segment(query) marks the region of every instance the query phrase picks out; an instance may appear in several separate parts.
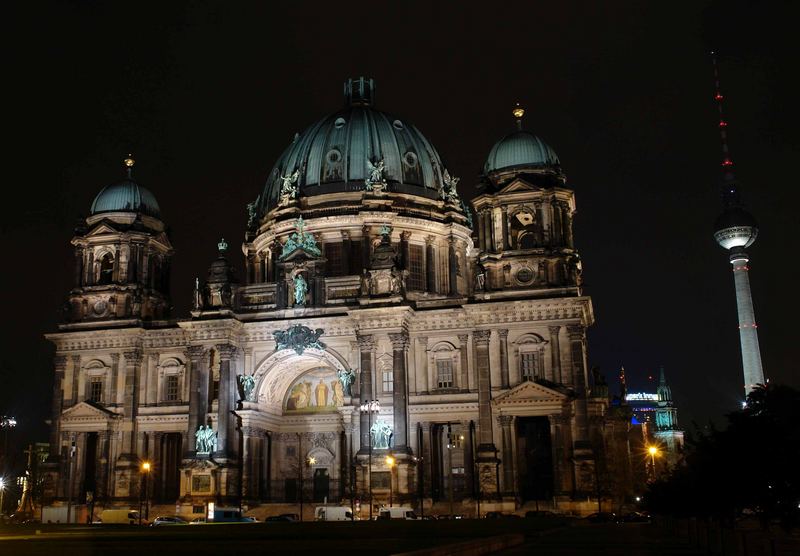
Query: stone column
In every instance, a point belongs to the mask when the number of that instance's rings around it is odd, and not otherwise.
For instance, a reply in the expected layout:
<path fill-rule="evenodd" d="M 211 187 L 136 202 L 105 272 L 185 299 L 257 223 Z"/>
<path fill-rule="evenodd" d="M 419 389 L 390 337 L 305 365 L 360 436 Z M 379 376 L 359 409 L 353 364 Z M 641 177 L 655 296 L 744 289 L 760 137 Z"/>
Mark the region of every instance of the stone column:
<path fill-rule="evenodd" d="M 119 361 L 120 357 L 119 353 L 111 353 L 111 359 L 112 363 L 111 368 L 111 388 L 109 389 L 108 398 L 115 407 L 120 405 L 122 403 L 121 396 L 122 392 L 118 388 L 120 378 L 119 365 Z"/>
<path fill-rule="evenodd" d="M 59 442 L 60 436 L 61 415 L 63 407 L 63 400 L 64 396 L 63 389 L 63 385 L 67 359 L 65 355 L 56 355 L 54 358 L 54 374 L 53 393 L 51 409 L 52 419 L 49 438 L 49 445 L 50 457 L 53 459 L 59 457 L 61 443 Z"/>
<path fill-rule="evenodd" d="M 124 417 L 123 424 L 123 433 L 122 454 L 135 456 L 135 447 L 137 428 L 136 417 L 138 406 L 138 384 L 141 364 L 143 359 L 141 351 L 137 350 L 132 350 L 124 352 L 125 362 L 125 384 L 124 389 L 123 412 Z"/>
<path fill-rule="evenodd" d="M 258 444 L 256 436 L 259 432 L 248 426 L 242 426 L 241 433 L 243 437 L 242 444 L 242 465 L 241 488 L 241 495 L 243 499 L 248 500 L 258 498 L 255 481 L 257 477 L 257 473 L 255 467 L 259 459 L 255 457 L 255 449 Z"/>
<path fill-rule="evenodd" d="M 71 355 L 72 379 L 72 388 L 71 405 L 75 405 L 81 401 L 83 401 L 83 396 L 79 394 L 81 363 L 81 355 Z"/>
<path fill-rule="evenodd" d="M 458 296 L 458 261 L 456 253 L 456 239 L 451 235 L 448 240 L 449 245 L 448 250 L 449 287 L 449 295 L 454 296 Z"/>
<path fill-rule="evenodd" d="M 89 249 L 88 255 L 88 259 L 86 271 L 86 285 L 94 285 L 95 280 L 94 275 L 94 249 Z"/>
<path fill-rule="evenodd" d="M 501 207 L 502 223 L 502 236 L 503 234 L 502 249 L 505 250 L 511 250 L 511 244 L 509 230 L 509 221 L 507 207 Z"/>
<path fill-rule="evenodd" d="M 361 268 L 369 268 L 371 255 L 371 242 L 370 233 L 371 227 L 365 224 L 362 228 L 362 255 Z"/>
<path fill-rule="evenodd" d="M 264 264 L 265 254 L 262 252 L 255 254 L 254 261 L 254 279 L 255 283 L 261 283 L 265 281 L 264 270 L 265 265 Z"/>
<path fill-rule="evenodd" d="M 115 247 L 113 264 L 112 271 L 112 283 L 120 283 L 120 262 L 121 248 L 118 243 Z"/>
<path fill-rule="evenodd" d="M 572 226 L 572 217 L 569 206 L 566 203 L 563 207 L 563 219 L 564 233 L 566 241 L 567 248 L 574 248 L 574 244 Z"/>
<path fill-rule="evenodd" d="M 484 212 L 480 211 L 475 215 L 476 221 L 476 228 L 478 235 L 478 239 L 479 247 L 480 251 L 485 252 L 487 251 L 486 246 L 485 230 L 484 219 Z"/>
<path fill-rule="evenodd" d="M 419 393 L 426 393 L 430 392 L 428 361 L 428 337 L 421 336 L 417 338 L 419 349 L 415 350 L 415 352 L 417 363 L 415 368 Z"/>
<path fill-rule="evenodd" d="M 434 244 L 435 239 L 432 235 L 426 237 L 426 290 L 430 293 L 436 293 L 436 262 Z"/>
<path fill-rule="evenodd" d="M 159 396 L 159 382 L 160 378 L 158 370 L 160 355 L 157 351 L 149 354 L 148 361 L 146 379 L 141 390 L 142 394 L 141 399 L 142 405 L 155 405 L 160 401 Z"/>
<path fill-rule="evenodd" d="M 235 455 L 235 421 L 232 413 L 234 409 L 236 387 L 234 374 L 231 361 L 236 351 L 234 346 L 227 344 L 218 344 L 216 348 L 220 358 L 220 374 L 217 425 L 217 453 L 222 457 L 231 457 Z"/>
<path fill-rule="evenodd" d="M 588 445 L 588 425 L 585 372 L 585 353 L 584 349 L 585 335 L 585 327 L 580 326 L 568 326 L 567 330 L 570 343 L 570 349 L 572 357 L 573 387 L 577 396 L 575 417 L 576 433 L 576 444 Z"/>
<path fill-rule="evenodd" d="M 108 431 L 99 431 L 97 439 L 97 456 L 95 500 L 106 500 L 110 493 L 108 488 L 109 468 L 110 457 L 109 456 L 109 437 L 110 435 Z"/>
<path fill-rule="evenodd" d="M 468 348 L 468 344 L 469 334 L 459 334 L 458 337 L 460 345 L 460 355 L 461 373 L 460 384 L 462 392 L 469 392 L 469 371 Z"/>
<path fill-rule="evenodd" d="M 402 265 L 402 269 L 407 270 L 409 269 L 410 259 L 410 251 L 409 240 L 411 236 L 411 232 L 407 231 L 400 232 L 401 261 Z"/>
<path fill-rule="evenodd" d="M 475 477 L 474 479 L 475 469 L 474 462 L 475 458 L 473 440 L 473 426 L 472 421 L 465 420 L 461 422 L 465 437 L 464 452 L 465 487 L 472 497 L 475 498 Z"/>
<path fill-rule="evenodd" d="M 421 456 L 422 461 L 423 487 L 423 497 L 430 497 L 432 485 L 432 475 L 433 469 L 432 465 L 431 444 L 431 422 L 419 422 L 422 433 L 421 444 L 418 448 L 418 452 Z"/>
<path fill-rule="evenodd" d="M 398 453 L 411 453 L 408 444 L 408 408 L 406 370 L 406 357 L 410 339 L 406 332 L 389 334 L 393 349 L 393 415 L 394 419 L 393 442 L 393 450 Z"/>
<path fill-rule="evenodd" d="M 554 245 L 562 245 L 562 221 L 560 208 L 557 199 L 553 197 L 550 204 L 551 213 L 553 217 L 550 228 L 551 230 L 551 240 Z"/>
<path fill-rule="evenodd" d="M 510 415 L 499 415 L 498 422 L 502 431 L 502 445 L 503 449 L 502 453 L 503 479 L 503 492 L 509 494 L 513 494 L 515 490 L 514 485 L 514 463 L 512 437 L 512 425 L 514 417 Z"/>
<path fill-rule="evenodd" d="M 360 403 L 365 403 L 373 398 L 372 375 L 372 357 L 375 346 L 372 335 L 357 336 L 360 353 Z M 360 417 L 360 443 L 359 454 L 365 454 L 369 452 L 370 444 L 370 435 L 369 426 L 370 418 L 368 412 L 361 412 Z"/>
<path fill-rule="evenodd" d="M 551 357 L 551 376 L 547 378 L 557 383 L 563 383 L 565 382 L 562 377 L 561 364 L 561 356 L 559 340 L 559 335 L 561 326 L 557 325 L 549 326 Z"/>
<path fill-rule="evenodd" d="M 351 275 L 350 260 L 350 236 L 349 232 L 344 230 L 340 232 L 341 234 L 341 259 L 342 257 L 341 266 L 343 275 Z"/>
<path fill-rule="evenodd" d="M 508 329 L 498 329 L 498 331 L 500 342 L 500 354 L 501 376 L 501 389 L 508 389 L 510 384 L 509 377 L 508 352 L 508 346 L 507 342 L 508 334 Z"/>
<path fill-rule="evenodd" d="M 79 246 L 75 248 L 74 257 L 74 284 L 76 288 L 82 287 L 83 267 L 83 248 Z"/>
<path fill-rule="evenodd" d="M 479 421 L 479 451 L 495 450 L 493 441 L 491 411 L 491 386 L 489 356 L 490 330 L 476 330 L 473 337 L 475 342 L 477 355 L 476 368 L 478 381 Z"/>
<path fill-rule="evenodd" d="M 207 353 L 204 346 L 189 346 L 186 351 L 187 357 L 190 361 L 190 391 L 188 423 L 188 429 L 184 444 L 184 452 L 191 455 L 195 454 L 194 438 L 199 426 L 205 425 L 208 406 L 209 373 L 207 362 Z"/>

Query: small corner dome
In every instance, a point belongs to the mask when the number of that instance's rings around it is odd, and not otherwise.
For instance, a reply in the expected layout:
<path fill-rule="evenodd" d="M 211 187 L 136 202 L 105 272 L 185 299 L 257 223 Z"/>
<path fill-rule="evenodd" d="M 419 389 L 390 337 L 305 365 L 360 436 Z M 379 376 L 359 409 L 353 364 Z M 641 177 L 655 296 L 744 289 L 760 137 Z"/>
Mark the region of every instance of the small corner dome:
<path fill-rule="evenodd" d="M 90 213 L 93 215 L 108 212 L 137 212 L 160 219 L 161 215 L 159 206 L 153 194 L 148 190 L 131 179 L 126 179 L 110 185 L 99 192 L 92 204 Z"/>
<path fill-rule="evenodd" d="M 519 129 L 514 132 L 505 136 L 492 147 L 484 167 L 484 173 L 488 174 L 499 171 L 527 168 L 560 168 L 560 161 L 553 149 L 537 136 L 530 131 Z"/>

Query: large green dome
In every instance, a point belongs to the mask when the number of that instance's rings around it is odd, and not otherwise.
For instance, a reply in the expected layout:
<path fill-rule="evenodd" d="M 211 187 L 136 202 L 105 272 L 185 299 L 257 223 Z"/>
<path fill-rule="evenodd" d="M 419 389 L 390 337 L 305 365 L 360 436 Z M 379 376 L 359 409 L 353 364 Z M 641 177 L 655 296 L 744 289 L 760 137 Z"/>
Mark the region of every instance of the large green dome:
<path fill-rule="evenodd" d="M 560 168 L 560 162 L 558 157 L 551 147 L 534 134 L 526 130 L 519 129 L 503 138 L 492 147 L 484 167 L 484 173 L 488 174 L 499 171 L 521 168 Z"/>
<path fill-rule="evenodd" d="M 440 197 L 445 169 L 435 148 L 417 128 L 409 122 L 373 108 L 374 85 L 371 79 L 348 80 L 345 86 L 346 108 L 321 119 L 296 136 L 278 160 L 268 176 L 261 196 L 259 209 L 262 215 L 277 206 L 283 179 L 298 172 L 296 180 L 300 197 L 364 190 L 370 166 L 382 160 L 384 164 L 383 176 L 387 182 L 387 193 L 405 193 L 434 199 Z"/>
<path fill-rule="evenodd" d="M 160 219 L 161 215 L 159 206 L 153 194 L 129 177 L 123 180 L 105 187 L 98 193 L 93 202 L 90 211 L 92 215 L 100 213 L 113 212 L 135 212 L 151 216 Z"/>

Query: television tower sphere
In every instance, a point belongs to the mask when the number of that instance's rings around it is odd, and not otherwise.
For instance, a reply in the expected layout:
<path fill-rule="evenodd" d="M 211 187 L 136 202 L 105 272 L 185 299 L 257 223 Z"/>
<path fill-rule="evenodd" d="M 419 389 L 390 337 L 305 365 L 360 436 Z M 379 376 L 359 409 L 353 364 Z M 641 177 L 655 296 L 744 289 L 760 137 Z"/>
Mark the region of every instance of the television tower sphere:
<path fill-rule="evenodd" d="M 736 203 L 728 206 L 715 222 L 715 228 L 714 237 L 718 244 L 726 250 L 747 248 L 755 242 L 758 232 L 757 222 L 753 216 Z"/>

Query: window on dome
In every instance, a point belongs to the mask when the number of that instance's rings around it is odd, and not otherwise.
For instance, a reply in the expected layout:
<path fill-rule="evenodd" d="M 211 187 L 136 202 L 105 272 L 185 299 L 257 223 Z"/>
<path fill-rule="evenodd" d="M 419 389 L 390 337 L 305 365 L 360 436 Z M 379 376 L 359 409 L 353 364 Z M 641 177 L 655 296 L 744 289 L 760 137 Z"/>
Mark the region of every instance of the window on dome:
<path fill-rule="evenodd" d="M 409 267 L 408 288 L 411 290 L 425 290 L 424 256 L 423 246 L 418 245 L 412 245 L 409 246 Z"/>

